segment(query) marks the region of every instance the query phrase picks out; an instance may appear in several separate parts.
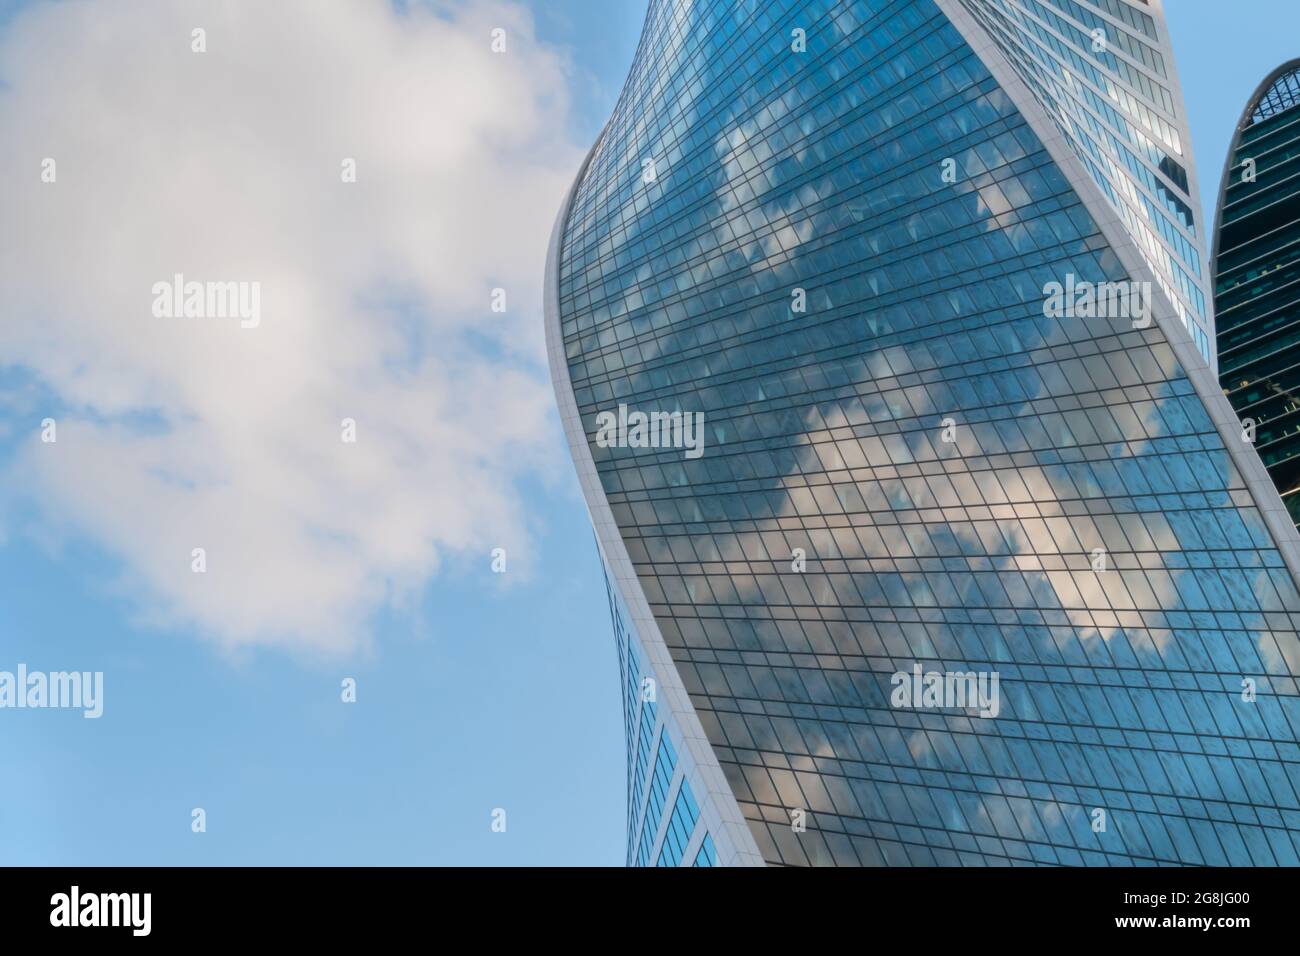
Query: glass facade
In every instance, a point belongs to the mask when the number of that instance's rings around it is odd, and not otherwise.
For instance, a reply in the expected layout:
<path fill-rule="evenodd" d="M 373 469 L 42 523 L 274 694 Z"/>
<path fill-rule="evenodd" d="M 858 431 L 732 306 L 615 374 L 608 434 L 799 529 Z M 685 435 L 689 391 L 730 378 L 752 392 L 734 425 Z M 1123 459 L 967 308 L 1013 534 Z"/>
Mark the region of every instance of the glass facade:
<path fill-rule="evenodd" d="M 624 723 L 628 747 L 627 789 L 628 801 L 627 863 L 645 867 L 654 859 L 659 866 L 679 866 L 699 823 L 699 811 L 684 769 L 679 768 L 672 739 L 675 729 L 672 719 L 657 706 L 657 684 L 647 666 L 641 644 L 619 591 L 606 572 L 606 584 L 622 678 Z M 715 865 L 712 843 L 704 826 L 694 841 L 703 857 L 694 859 L 693 865 Z M 670 796 L 673 807 L 666 826 L 661 833 L 662 814 Z"/>
<path fill-rule="evenodd" d="M 1300 366 L 1294 361 L 1300 341 L 1300 183 L 1300 61 L 1292 61 L 1273 73 L 1252 97 L 1234 135 L 1220 193 L 1216 224 L 1214 269 L 1220 381 L 1236 412 L 1255 427 L 1255 446 L 1293 520 L 1300 524 Z"/>
<path fill-rule="evenodd" d="M 611 602 L 646 606 L 730 793 L 675 788 L 674 751 L 653 742 L 655 718 L 628 698 L 630 862 L 724 864 L 709 837 L 679 850 L 695 816 L 733 801 L 762 860 L 777 865 L 1300 864 L 1300 595 L 1279 543 L 1211 412 L 1194 328 L 1214 328 L 1195 306 L 1197 239 L 1178 169 L 1192 170 L 1175 116 L 1158 144 L 1150 128 L 1173 111 L 1171 64 L 1158 8 L 1122 0 L 975 3 L 962 0 L 651 0 L 640 45 L 620 101 L 580 175 L 554 238 L 548 340 L 571 445 L 604 549 L 623 553 L 634 574 L 610 587 Z M 1070 78 L 996 34 L 1022 21 L 1016 12 L 1045 21 L 1046 57 L 1069 57 L 1096 18 L 1118 29 L 1090 81 L 1121 113 L 1095 128 L 1085 112 L 1022 110 L 982 57 L 1001 56 L 1036 99 Z M 1069 276 L 1081 283 L 1153 282 L 1162 305 L 1159 321 L 1048 315 L 1044 291 Z M 1044 142 L 1072 122 L 1109 161 L 1067 136 L 1137 218 L 1124 218 L 1093 178 L 1086 199 Z M 702 419 L 702 445 L 624 428 L 636 412 Z M 619 636 L 625 682 L 635 667 L 629 650 L 650 627 Z M 1190 246 L 1168 250 L 1160 219 Z M 967 674 L 980 696 L 952 696 Z"/>
<path fill-rule="evenodd" d="M 1213 365 L 1213 324 L 1207 310 L 1200 248 L 1190 197 L 1186 141 L 1163 28 L 1141 3 L 1058 0 L 959 0 L 992 37 L 1052 119 L 1139 246 L 1144 259 L 1178 313 L 1203 358 Z"/>

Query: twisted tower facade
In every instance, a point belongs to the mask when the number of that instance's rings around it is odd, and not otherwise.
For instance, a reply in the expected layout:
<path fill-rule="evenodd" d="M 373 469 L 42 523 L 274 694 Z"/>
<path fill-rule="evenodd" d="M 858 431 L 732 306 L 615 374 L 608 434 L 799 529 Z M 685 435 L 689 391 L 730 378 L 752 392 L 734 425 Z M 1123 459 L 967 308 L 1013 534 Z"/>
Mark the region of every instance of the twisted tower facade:
<path fill-rule="evenodd" d="M 1193 212 L 1196 176 L 1160 2 L 1140 0 L 653 0 L 622 96 L 559 212 L 547 263 L 547 337 L 557 398 L 605 566 L 621 667 L 628 748 L 628 863 L 646 865 L 1300 864 L 1299 536 L 1215 379 L 1213 310 L 1203 273 L 1204 225 Z"/>

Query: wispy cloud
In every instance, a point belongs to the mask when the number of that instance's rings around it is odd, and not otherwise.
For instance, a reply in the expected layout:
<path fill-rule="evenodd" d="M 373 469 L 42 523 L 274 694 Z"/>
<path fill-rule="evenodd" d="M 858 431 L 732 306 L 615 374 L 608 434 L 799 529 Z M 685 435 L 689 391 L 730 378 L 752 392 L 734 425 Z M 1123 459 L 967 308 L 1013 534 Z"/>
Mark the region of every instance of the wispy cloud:
<path fill-rule="evenodd" d="M 0 182 L 1 366 L 18 366 L 35 376 L 60 407 L 56 444 L 41 443 L 37 414 L 2 479 L 60 535 L 86 535 L 120 557 L 139 612 L 158 625 L 190 627 L 230 645 L 277 643 L 344 652 L 364 639 L 367 616 L 417 590 L 453 554 L 484 563 L 492 546 L 523 546 L 527 518 L 517 482 L 558 454 L 542 355 L 540 285 L 547 233 L 581 153 L 565 137 L 569 122 L 563 59 L 533 41 L 529 16 L 514 5 L 478 2 L 396 10 L 386 3 L 281 1 L 273 3 L 70 3 L 36 7 L 13 20 L 0 47 Z M 188 280 L 259 282 L 261 323 L 245 330 L 234 320 L 155 317 L 151 287 L 179 272 Z M 488 308 L 494 287 L 506 289 L 506 313 Z M 192 573 L 191 552 L 205 548 L 207 573 Z M 489 49 L 495 28 L 506 30 L 506 54 Z M 191 52 L 194 28 L 205 29 L 207 53 Z M 42 160 L 55 159 L 56 183 L 41 182 Z M 340 440 L 345 417 L 356 421 L 356 443 Z M 356 160 L 357 182 L 342 182 L 343 161 Z"/>

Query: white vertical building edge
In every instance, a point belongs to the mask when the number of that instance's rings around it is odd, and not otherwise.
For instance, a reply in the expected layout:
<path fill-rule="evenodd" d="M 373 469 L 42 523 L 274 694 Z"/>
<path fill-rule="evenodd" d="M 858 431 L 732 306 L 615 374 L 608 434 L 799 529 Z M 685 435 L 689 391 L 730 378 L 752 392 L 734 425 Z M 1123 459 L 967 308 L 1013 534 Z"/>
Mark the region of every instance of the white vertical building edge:
<path fill-rule="evenodd" d="M 1144 259 L 1136 243 L 1102 191 L 1029 88 L 1005 58 L 1004 52 L 957 0 L 934 0 L 1024 117 L 1075 190 L 1131 278 L 1149 283 L 1153 290 L 1152 313 L 1197 394 L 1201 398 L 1294 580 L 1300 588 L 1300 534 L 1281 500 L 1280 495 L 1253 446 L 1243 440 L 1240 420 L 1220 387 L 1216 372 L 1204 360 Z M 1161 0 L 1152 0 L 1147 9 L 1156 22 L 1161 37 L 1159 47 L 1167 65 L 1181 115 L 1177 118 L 1191 189 L 1195 193 L 1197 179 L 1183 101 Z M 1214 332 L 1212 295 L 1206 300 L 1210 314 L 1209 331 Z M 1198 236 L 1200 251 L 1204 253 L 1204 215 Z"/>

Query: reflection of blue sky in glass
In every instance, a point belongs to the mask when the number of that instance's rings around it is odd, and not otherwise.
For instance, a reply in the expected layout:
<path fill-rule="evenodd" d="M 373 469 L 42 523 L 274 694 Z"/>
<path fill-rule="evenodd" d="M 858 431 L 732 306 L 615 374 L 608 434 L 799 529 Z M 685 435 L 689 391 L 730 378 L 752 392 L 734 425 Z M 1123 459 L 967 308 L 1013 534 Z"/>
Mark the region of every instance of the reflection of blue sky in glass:
<path fill-rule="evenodd" d="M 452 568 L 422 590 L 416 611 L 380 617 L 373 651 L 349 663 L 317 667 L 273 651 L 244 653 L 232 661 L 183 631 L 159 631 L 135 623 L 131 603 L 110 590 L 118 569 L 112 557 L 74 536 L 50 551 L 27 515 L 0 497 L 0 668 L 105 670 L 105 717 L 87 722 L 74 713 L 0 711 L 0 762 L 7 785 L 0 799 L 0 826 L 9 836 L 0 863 L 623 863 L 625 851 L 625 762 L 617 660 L 598 560 L 576 484 L 566 470 L 556 484 L 526 483 L 525 502 L 538 516 L 539 559 L 531 580 L 502 591 L 483 568 Z M 1261 29 L 1261 24 L 1295 21 L 1290 0 L 1251 0 L 1228 9 L 1211 0 L 1170 0 L 1167 5 L 1198 163 L 1204 209 L 1210 210 L 1232 125 L 1254 85 L 1274 66 L 1295 54 L 1295 30 Z M 585 149 L 612 109 L 638 37 L 644 5 L 633 0 L 549 0 L 537 3 L 540 38 L 568 49 L 574 109 L 570 142 Z M 18 430 L 34 427 L 0 402 L 0 470 L 10 460 Z M 0 372 L 0 396 L 31 387 L 29 377 L 12 369 Z M 357 677 L 360 702 L 350 709 L 337 702 L 340 678 Z M 491 834 L 489 813 L 499 805 L 510 813 L 507 835 Z M 200 805 L 208 813 L 208 833 L 190 834 L 190 809 Z M 0 0 L 0 32 L 10 28 L 16 3 Z"/>
<path fill-rule="evenodd" d="M 557 282 L 563 357 L 600 485 L 586 490 L 623 533 L 603 539 L 607 554 L 625 547 L 643 591 L 765 860 L 786 863 L 953 863 L 997 857 L 1094 866 L 1129 858 L 1243 863 L 1294 860 L 1287 833 L 1249 814 L 1199 849 L 1178 835 L 1219 829 L 1227 808 L 1166 796 L 1294 807 L 1291 789 L 1273 790 L 1238 744 L 1240 720 L 1267 753 L 1295 754 L 1285 696 L 1234 709 L 1219 675 L 1268 673 L 1252 651 L 1236 667 L 1206 666 L 1207 651 L 1229 640 L 1295 648 L 1286 619 L 1243 612 L 1298 610 L 1300 601 L 1200 399 L 1182 373 L 1160 326 L 1134 334 L 1128 316 L 1068 322 L 1043 312 L 1044 280 L 1070 274 L 1090 283 L 1126 274 L 1114 252 L 1013 106 L 942 15 L 927 2 L 852 5 L 810 0 L 797 16 L 824 27 L 806 70 L 762 18 L 738 17 L 727 0 L 682 5 L 656 1 L 631 81 L 573 197 Z M 1005 719 L 984 726 L 891 713 L 880 688 L 891 667 L 914 656 L 1001 674 Z M 707 462 L 683 461 L 671 450 L 630 455 L 590 437 L 601 411 L 613 404 L 702 410 L 716 439 Z M 937 156 L 982 164 L 946 188 L 932 171 Z M 968 823 L 942 833 L 927 820 L 955 799 Z M 944 447 L 930 424 L 941 409 L 963 422 Z M 817 813 L 805 836 L 794 837 L 785 814 L 803 806 Z M 784 563 L 806 545 L 819 566 L 785 575 Z M 807 286 L 818 301 L 803 321 L 788 296 Z M 1221 761 L 1246 782 L 1233 790 L 1208 772 Z M 1097 837 L 1084 817 L 1101 805 L 1112 821 Z M 865 495 L 894 512 L 866 517 Z M 1169 531 L 1174 546 L 1158 552 L 1151 539 Z M 1025 811 L 1019 826 L 1008 816 L 1006 800 Z M 834 759 L 811 759 L 829 741 Z"/>

